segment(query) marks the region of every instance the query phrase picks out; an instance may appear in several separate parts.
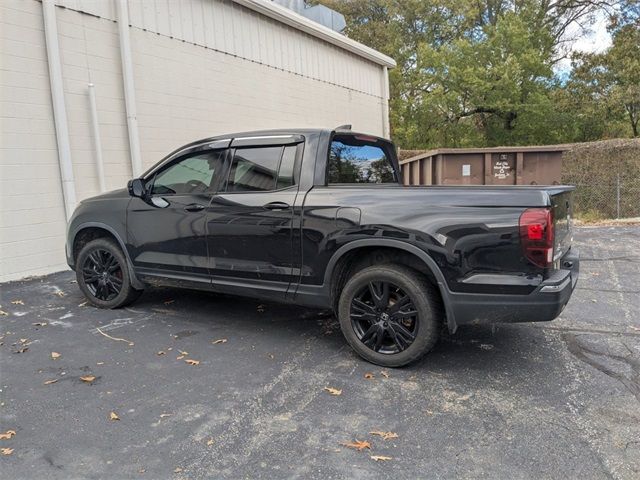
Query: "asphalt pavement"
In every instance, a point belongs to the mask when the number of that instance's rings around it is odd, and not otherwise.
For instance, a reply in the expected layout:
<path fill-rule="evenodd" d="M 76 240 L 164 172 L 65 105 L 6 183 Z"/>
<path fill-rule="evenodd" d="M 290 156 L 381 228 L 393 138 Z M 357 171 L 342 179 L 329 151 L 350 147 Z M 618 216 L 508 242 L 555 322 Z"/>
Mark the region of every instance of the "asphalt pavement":
<path fill-rule="evenodd" d="M 171 289 L 148 290 L 131 308 L 107 311 L 87 306 L 70 271 L 1 285 L 0 343 L 0 433 L 12 438 L 1 440 L 0 473 L 6 479 L 131 478 L 350 478 L 481 478 L 518 479 L 523 478 L 640 479 L 640 226 L 579 228 L 575 236 L 582 257 L 580 282 L 568 307 L 555 322 L 466 327 L 443 339 L 423 361 L 406 369 L 381 369 L 358 358 L 346 344 L 335 319 L 325 312 L 212 294 Z M 358 441 L 370 443 L 360 450 L 344 445 Z M 334 396 L 326 388 L 342 391 Z"/>

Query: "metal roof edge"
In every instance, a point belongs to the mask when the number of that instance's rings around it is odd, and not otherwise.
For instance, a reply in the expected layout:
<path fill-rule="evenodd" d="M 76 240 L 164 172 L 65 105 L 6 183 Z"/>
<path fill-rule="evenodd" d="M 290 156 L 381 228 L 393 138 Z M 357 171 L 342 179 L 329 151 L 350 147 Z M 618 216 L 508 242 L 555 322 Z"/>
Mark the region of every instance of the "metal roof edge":
<path fill-rule="evenodd" d="M 313 21 L 302 16 L 295 12 L 275 3 L 265 0 L 231 0 L 236 4 L 240 5 L 311 35 L 369 60 L 382 66 L 392 68 L 396 66 L 395 60 L 377 51 Z"/>

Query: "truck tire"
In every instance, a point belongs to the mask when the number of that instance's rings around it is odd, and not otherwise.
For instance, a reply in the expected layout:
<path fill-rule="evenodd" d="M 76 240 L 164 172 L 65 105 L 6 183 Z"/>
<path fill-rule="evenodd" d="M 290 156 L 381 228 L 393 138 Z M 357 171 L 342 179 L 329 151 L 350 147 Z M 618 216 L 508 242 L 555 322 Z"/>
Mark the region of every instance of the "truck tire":
<path fill-rule="evenodd" d="M 113 309 L 128 305 L 134 301 L 142 294 L 142 290 L 135 289 L 131 284 L 129 271 L 125 256 L 120 247 L 114 241 L 104 238 L 98 238 L 84 245 L 77 257 L 75 266 L 77 282 L 85 297 L 94 305 L 100 308 Z"/>
<path fill-rule="evenodd" d="M 353 275 L 346 283 L 339 299 L 338 314 L 342 332 L 350 346 L 362 357 L 372 363 L 385 367 L 401 367 L 416 361 L 430 351 L 437 341 L 443 317 L 439 294 L 433 285 L 419 273 L 405 266 L 385 264 L 366 268 Z"/>

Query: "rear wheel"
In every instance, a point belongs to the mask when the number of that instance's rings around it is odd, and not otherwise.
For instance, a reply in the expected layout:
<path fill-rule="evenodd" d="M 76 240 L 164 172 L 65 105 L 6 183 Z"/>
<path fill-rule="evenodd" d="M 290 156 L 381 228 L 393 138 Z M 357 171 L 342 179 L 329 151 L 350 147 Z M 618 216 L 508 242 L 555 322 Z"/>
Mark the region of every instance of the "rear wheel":
<path fill-rule="evenodd" d="M 341 329 L 348 342 L 359 355 L 370 362 L 387 367 L 400 367 L 416 361 L 429 351 L 436 343 L 442 318 L 439 296 L 434 287 L 420 274 L 406 267 L 397 265 L 380 265 L 366 268 L 357 273 L 347 281 L 340 298 L 338 310 Z"/>
<path fill-rule="evenodd" d="M 136 300 L 142 292 L 132 287 L 125 257 L 119 246 L 110 239 L 100 238 L 87 243 L 81 250 L 76 260 L 76 276 L 79 287 L 89 301 L 97 307 L 110 309 L 125 306 Z"/>

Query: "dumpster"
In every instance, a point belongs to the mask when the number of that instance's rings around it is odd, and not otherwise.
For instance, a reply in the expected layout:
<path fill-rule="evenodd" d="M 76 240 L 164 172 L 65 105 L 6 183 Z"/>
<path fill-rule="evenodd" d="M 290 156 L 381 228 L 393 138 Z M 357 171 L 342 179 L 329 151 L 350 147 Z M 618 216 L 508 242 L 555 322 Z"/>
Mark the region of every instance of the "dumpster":
<path fill-rule="evenodd" d="M 561 176 L 562 154 L 572 145 L 553 145 L 549 146 L 493 147 L 489 148 L 444 148 L 422 152 L 400 161 L 404 185 L 549 185 L 560 184 Z"/>

